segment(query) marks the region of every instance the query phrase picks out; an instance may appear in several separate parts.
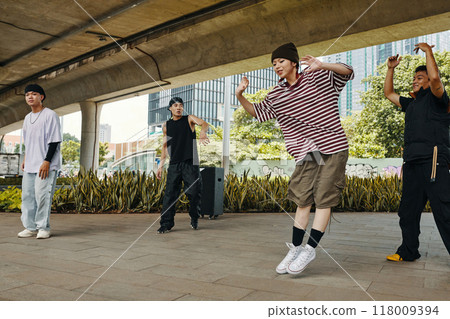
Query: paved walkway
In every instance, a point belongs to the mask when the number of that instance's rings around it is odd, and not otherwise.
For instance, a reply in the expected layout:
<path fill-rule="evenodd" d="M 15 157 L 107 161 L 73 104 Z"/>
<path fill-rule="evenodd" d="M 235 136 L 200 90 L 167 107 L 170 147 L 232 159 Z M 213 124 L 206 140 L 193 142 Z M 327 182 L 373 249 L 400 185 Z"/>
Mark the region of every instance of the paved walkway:
<path fill-rule="evenodd" d="M 292 221 L 286 214 L 226 214 L 215 220 L 200 220 L 200 228 L 197 232 L 189 228 L 188 214 L 177 214 L 175 228 L 168 234 L 156 235 L 157 223 L 144 233 L 157 218 L 156 214 L 92 215 L 52 215 L 53 237 L 47 240 L 20 239 L 15 236 L 22 228 L 19 214 L 0 213 L 0 300 L 300 300 L 424 300 L 450 300 L 450 259 L 440 238 L 431 214 L 425 212 L 422 218 L 421 259 L 411 263 L 393 263 L 385 260 L 385 255 L 393 252 L 401 238 L 396 213 L 336 213 L 329 232 L 323 238 L 321 243 L 327 251 L 318 250 L 317 259 L 299 276 L 277 275 L 274 268 L 288 251 L 283 242 L 290 241 Z M 106 273 L 85 293 L 87 289 L 102 273 Z M 120 256 L 120 260 L 109 268 Z"/>

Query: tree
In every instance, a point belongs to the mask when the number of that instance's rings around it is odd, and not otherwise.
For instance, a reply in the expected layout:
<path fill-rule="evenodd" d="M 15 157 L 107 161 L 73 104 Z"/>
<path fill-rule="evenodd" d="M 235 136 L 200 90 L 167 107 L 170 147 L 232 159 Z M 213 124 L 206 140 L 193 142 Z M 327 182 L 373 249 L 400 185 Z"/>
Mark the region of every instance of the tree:
<path fill-rule="evenodd" d="M 361 112 L 356 112 L 349 116 L 341 119 L 341 123 L 346 134 L 348 139 L 349 145 L 349 156 L 359 158 L 384 158 L 387 151 L 384 146 L 379 144 L 376 140 L 375 132 L 365 132 L 361 133 L 363 127 L 361 117 Z"/>
<path fill-rule="evenodd" d="M 236 142 L 236 148 L 235 159 L 238 161 L 248 159 L 277 160 L 294 158 L 286 151 L 283 134 L 275 119 L 273 119 L 260 123 L 242 108 L 234 112 L 233 117 L 234 121 L 231 133 Z M 256 103 L 262 102 L 272 88 L 268 89 L 263 89 L 253 94 L 246 93 L 244 95 L 249 102 Z"/>
<path fill-rule="evenodd" d="M 231 130 L 231 136 L 237 140 L 244 140 L 249 142 L 252 144 L 274 140 L 283 140 L 283 135 L 281 130 L 277 124 L 275 119 L 260 123 L 242 108 L 238 108 L 233 114 L 233 124 Z M 243 94 L 250 103 L 258 103 L 264 100 L 264 99 L 270 91 L 270 89 L 263 89 L 253 94 Z"/>
<path fill-rule="evenodd" d="M 63 141 L 61 147 L 61 152 L 63 160 L 63 164 L 74 163 L 79 163 L 80 159 L 80 152 L 81 144 L 78 138 L 68 133 L 63 133 Z M 99 142 L 99 164 L 101 165 L 105 160 L 106 155 L 109 153 L 109 145 L 106 141 L 105 143 Z"/>
<path fill-rule="evenodd" d="M 80 143 L 80 141 L 76 136 L 72 135 L 69 133 L 63 133 L 63 141 L 67 141 L 71 140 L 76 142 L 79 143 Z"/>
<path fill-rule="evenodd" d="M 109 143 L 107 142 L 104 143 L 100 142 L 99 145 L 99 165 L 102 165 L 105 160 L 106 155 L 109 153 Z"/>
<path fill-rule="evenodd" d="M 404 113 L 399 111 L 397 107 L 385 98 L 383 93 L 384 83 L 387 68 L 386 62 L 381 64 L 377 67 L 377 75 L 371 75 L 362 80 L 370 85 L 369 89 L 361 95 L 361 101 L 364 106 L 362 111 L 353 115 L 343 123 L 347 135 L 349 139 L 350 149 L 350 156 L 363 158 L 368 157 L 380 158 L 381 157 L 401 157 L 404 143 L 403 139 L 404 125 Z M 417 66 L 426 64 L 425 58 L 417 55 L 406 55 L 395 70 L 394 77 L 394 87 L 397 93 L 408 98 L 411 88 L 414 71 Z M 435 52 L 434 54 L 436 61 L 441 73 L 441 79 L 447 92 L 449 92 L 450 86 L 450 52 Z"/>
<path fill-rule="evenodd" d="M 292 158 L 286 150 L 282 132 L 277 124 L 275 119 L 260 123 L 242 108 L 239 108 L 233 112 L 233 122 L 230 129 L 230 160 L 234 162 L 245 160 L 254 160 L 258 159 L 267 160 L 275 160 Z M 216 166 L 221 164 L 222 158 L 223 128 L 211 126 L 213 133 L 209 135 L 211 143 L 206 146 L 201 146 L 199 154 L 201 165 L 206 166 L 212 165 Z M 270 89 L 264 89 L 252 94 L 243 94 L 251 103 L 261 102 L 266 96 Z"/>
<path fill-rule="evenodd" d="M 63 164 L 74 163 L 78 163 L 80 159 L 80 143 L 72 140 L 67 140 L 62 142 L 61 149 L 61 153 L 63 161 Z"/>
<path fill-rule="evenodd" d="M 18 154 L 19 152 L 20 154 L 20 143 L 16 145 L 15 148 L 14 153 Z M 22 154 L 26 153 L 25 152 L 25 146 L 26 145 L 22 144 Z"/>

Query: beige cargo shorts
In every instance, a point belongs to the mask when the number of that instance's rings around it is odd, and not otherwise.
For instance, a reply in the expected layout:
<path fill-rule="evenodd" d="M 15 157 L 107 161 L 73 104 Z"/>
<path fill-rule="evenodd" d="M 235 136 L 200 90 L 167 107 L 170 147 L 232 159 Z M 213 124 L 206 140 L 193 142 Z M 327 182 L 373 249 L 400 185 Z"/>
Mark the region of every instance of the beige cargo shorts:
<path fill-rule="evenodd" d="M 346 184 L 345 173 L 346 165 L 348 157 L 348 149 L 337 153 L 326 155 L 318 152 L 308 153 L 306 157 L 302 161 L 297 164 L 289 182 L 288 194 L 287 198 L 295 203 L 300 207 L 306 207 L 315 204 L 315 208 L 329 208 L 339 205 L 341 193 Z"/>

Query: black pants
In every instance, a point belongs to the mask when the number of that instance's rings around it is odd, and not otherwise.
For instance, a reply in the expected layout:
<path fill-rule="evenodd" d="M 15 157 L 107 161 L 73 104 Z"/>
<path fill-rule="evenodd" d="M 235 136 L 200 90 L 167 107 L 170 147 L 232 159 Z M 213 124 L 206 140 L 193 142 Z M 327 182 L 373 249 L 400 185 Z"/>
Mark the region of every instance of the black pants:
<path fill-rule="evenodd" d="M 189 200 L 189 214 L 192 221 L 197 221 L 200 213 L 200 205 L 202 184 L 199 166 L 193 165 L 189 161 L 172 164 L 170 164 L 168 170 L 166 187 L 161 214 L 160 225 L 172 228 L 174 224 L 175 208 L 178 197 L 180 194 L 182 182 L 184 183 L 184 190 Z"/>
<path fill-rule="evenodd" d="M 426 204 L 427 200 L 429 200 L 436 224 L 442 239 L 447 250 L 450 255 L 450 172 L 447 163 L 443 162 L 438 163 L 435 182 L 430 182 L 432 164 L 431 162 L 421 164 L 405 163 L 403 167 L 403 191 L 399 210 L 398 214 L 400 218 L 400 225 L 402 233 L 402 243 L 397 252 L 404 260 L 411 261 L 421 257 L 418 250 L 419 246 L 420 222 L 421 214 Z"/>

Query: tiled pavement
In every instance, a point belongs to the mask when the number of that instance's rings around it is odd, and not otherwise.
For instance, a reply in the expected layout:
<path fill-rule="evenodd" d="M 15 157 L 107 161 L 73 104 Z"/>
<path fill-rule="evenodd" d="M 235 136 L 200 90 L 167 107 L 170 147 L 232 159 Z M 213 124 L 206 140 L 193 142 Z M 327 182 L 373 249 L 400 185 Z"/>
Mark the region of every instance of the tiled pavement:
<path fill-rule="evenodd" d="M 19 214 L 0 213 L 0 300 L 301 300 L 357 300 L 362 301 L 379 300 L 450 300 L 450 259 L 440 238 L 431 213 L 424 213 L 422 217 L 421 259 L 415 262 L 396 263 L 385 261 L 386 254 L 393 253 L 401 238 L 396 213 L 336 213 L 331 225 L 321 242 L 326 251 L 318 250 L 316 259 L 301 275 L 277 275 L 274 268 L 287 252 L 284 241 L 290 241 L 293 220 L 285 214 L 225 214 L 214 220 L 201 219 L 197 231 L 190 229 L 187 214 L 177 214 L 175 228 L 168 234 L 156 235 L 157 223 L 148 229 L 158 218 L 157 214 L 75 215 L 52 214 L 51 220 L 54 236 L 46 241 L 33 238 L 19 239 L 16 234 L 22 229 Z"/>

